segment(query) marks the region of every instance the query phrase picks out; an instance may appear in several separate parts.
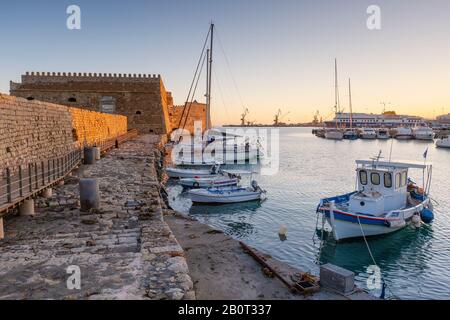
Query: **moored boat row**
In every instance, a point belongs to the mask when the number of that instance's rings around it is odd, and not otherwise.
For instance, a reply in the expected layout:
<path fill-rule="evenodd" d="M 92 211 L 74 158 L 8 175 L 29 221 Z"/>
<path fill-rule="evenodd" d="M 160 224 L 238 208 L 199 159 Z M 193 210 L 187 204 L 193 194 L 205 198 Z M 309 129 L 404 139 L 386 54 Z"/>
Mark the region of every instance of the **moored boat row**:
<path fill-rule="evenodd" d="M 366 128 L 342 129 L 334 128 L 316 129 L 312 131 L 317 137 L 335 140 L 340 140 L 345 139 L 349 140 L 362 139 L 379 139 L 381 140 L 393 138 L 400 140 L 413 140 L 411 139 L 430 141 L 434 141 L 436 136 L 433 130 L 428 127 L 423 127 L 411 128 L 401 127 L 396 129 L 378 128 Z"/>

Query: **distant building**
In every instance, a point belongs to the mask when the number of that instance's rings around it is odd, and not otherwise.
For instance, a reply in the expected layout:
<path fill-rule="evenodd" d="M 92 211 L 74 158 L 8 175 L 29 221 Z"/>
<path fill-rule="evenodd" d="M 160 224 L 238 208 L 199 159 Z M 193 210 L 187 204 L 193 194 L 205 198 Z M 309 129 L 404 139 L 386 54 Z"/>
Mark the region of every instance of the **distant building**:
<path fill-rule="evenodd" d="M 437 121 L 442 123 L 449 124 L 450 122 L 450 112 L 449 114 L 438 116 L 436 119 Z"/>
<path fill-rule="evenodd" d="M 391 111 L 389 111 L 379 115 L 374 114 L 358 113 L 337 113 L 334 120 L 325 122 L 327 127 L 335 127 L 337 122 L 338 127 L 350 127 L 351 121 L 354 127 L 385 127 L 392 128 L 406 126 L 404 127 L 409 127 L 426 125 L 426 122 L 423 118 L 415 116 L 399 115 Z"/>

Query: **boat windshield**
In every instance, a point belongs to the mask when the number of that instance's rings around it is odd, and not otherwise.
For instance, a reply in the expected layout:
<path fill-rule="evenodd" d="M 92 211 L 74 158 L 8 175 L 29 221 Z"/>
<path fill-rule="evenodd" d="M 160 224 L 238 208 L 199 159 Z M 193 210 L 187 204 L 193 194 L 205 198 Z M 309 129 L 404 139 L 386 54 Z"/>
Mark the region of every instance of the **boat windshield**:
<path fill-rule="evenodd" d="M 368 178 L 367 171 L 363 170 L 361 170 L 359 174 L 360 176 L 360 181 L 362 185 L 367 185 L 368 181 Z"/>
<path fill-rule="evenodd" d="M 384 186 L 387 188 L 391 188 L 392 186 L 392 174 L 390 172 L 386 172 L 385 174 L 384 172 Z"/>

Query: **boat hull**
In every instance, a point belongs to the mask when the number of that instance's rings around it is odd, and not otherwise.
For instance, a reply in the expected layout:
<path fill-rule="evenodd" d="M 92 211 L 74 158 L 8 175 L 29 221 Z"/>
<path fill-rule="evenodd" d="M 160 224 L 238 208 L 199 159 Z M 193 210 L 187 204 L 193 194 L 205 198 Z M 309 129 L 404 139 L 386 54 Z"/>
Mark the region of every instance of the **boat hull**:
<path fill-rule="evenodd" d="M 414 138 L 412 135 L 396 135 L 395 138 L 399 140 L 410 140 Z"/>
<path fill-rule="evenodd" d="M 238 185 L 239 181 L 239 179 L 214 178 L 213 179 L 207 178 L 202 178 L 198 179 L 192 178 L 188 178 L 184 179 L 180 179 L 180 185 L 187 188 L 210 188 L 214 187 L 214 188 L 234 186 Z"/>
<path fill-rule="evenodd" d="M 322 200 L 317 212 L 321 212 L 332 228 L 333 235 L 336 241 L 345 239 L 388 234 L 404 228 L 414 215 L 419 213 L 430 204 L 429 198 L 424 198 L 417 205 L 401 210 L 395 210 L 384 216 L 372 216 L 354 213 L 341 210 L 321 204 L 328 201 L 346 202 L 354 192 L 341 196 Z"/>
<path fill-rule="evenodd" d="M 342 140 L 343 138 L 343 133 L 338 131 L 332 131 L 330 132 L 326 132 L 325 134 L 325 138 L 331 140 Z"/>
<path fill-rule="evenodd" d="M 415 139 L 419 140 L 423 140 L 432 141 L 434 140 L 434 134 L 416 134 L 415 137 Z"/>
<path fill-rule="evenodd" d="M 216 177 L 219 175 L 212 175 L 210 171 L 206 170 L 187 170 L 172 168 L 168 168 L 167 167 L 166 172 L 169 178 L 179 179 L 188 178 L 209 178 Z"/>
<path fill-rule="evenodd" d="M 199 192 L 193 191 L 189 192 L 189 197 L 193 203 L 209 203 L 220 204 L 233 203 L 246 202 L 260 200 L 262 196 L 262 192 L 252 192 L 248 191 L 238 192 L 229 191 L 215 192 L 215 193 L 204 190 L 198 191 Z"/>
<path fill-rule="evenodd" d="M 439 140 L 436 142 L 436 146 L 440 148 L 450 148 L 450 140 Z"/>
<path fill-rule="evenodd" d="M 377 138 L 376 134 L 361 134 L 360 138 L 363 139 L 375 139 Z"/>

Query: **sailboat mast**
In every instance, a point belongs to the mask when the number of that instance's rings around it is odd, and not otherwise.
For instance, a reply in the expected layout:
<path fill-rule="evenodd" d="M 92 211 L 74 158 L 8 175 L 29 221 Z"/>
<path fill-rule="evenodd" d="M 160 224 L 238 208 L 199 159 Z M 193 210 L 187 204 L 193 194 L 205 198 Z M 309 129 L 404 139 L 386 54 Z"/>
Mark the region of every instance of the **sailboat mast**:
<path fill-rule="evenodd" d="M 338 74 L 337 63 L 337 59 L 335 59 L 335 120 L 336 130 L 338 127 L 338 118 L 337 120 L 338 112 L 339 99 L 338 86 Z"/>
<path fill-rule="evenodd" d="M 211 117 L 211 107 L 212 75 L 213 51 L 214 35 L 214 25 L 215 24 L 211 23 L 210 42 L 210 47 L 208 50 L 208 58 L 207 56 L 208 61 L 207 82 L 207 104 L 206 125 L 206 129 L 208 130 L 210 129 Z"/>
<path fill-rule="evenodd" d="M 351 80 L 349 77 L 349 100 L 350 116 L 350 128 L 353 129 L 353 119 L 352 102 L 351 85 Z"/>
<path fill-rule="evenodd" d="M 206 54 L 207 63 L 206 78 L 206 120 L 205 131 L 209 130 L 210 114 L 210 80 L 209 82 L 210 76 L 210 66 L 209 62 L 210 58 L 210 49 L 207 49 Z"/>

